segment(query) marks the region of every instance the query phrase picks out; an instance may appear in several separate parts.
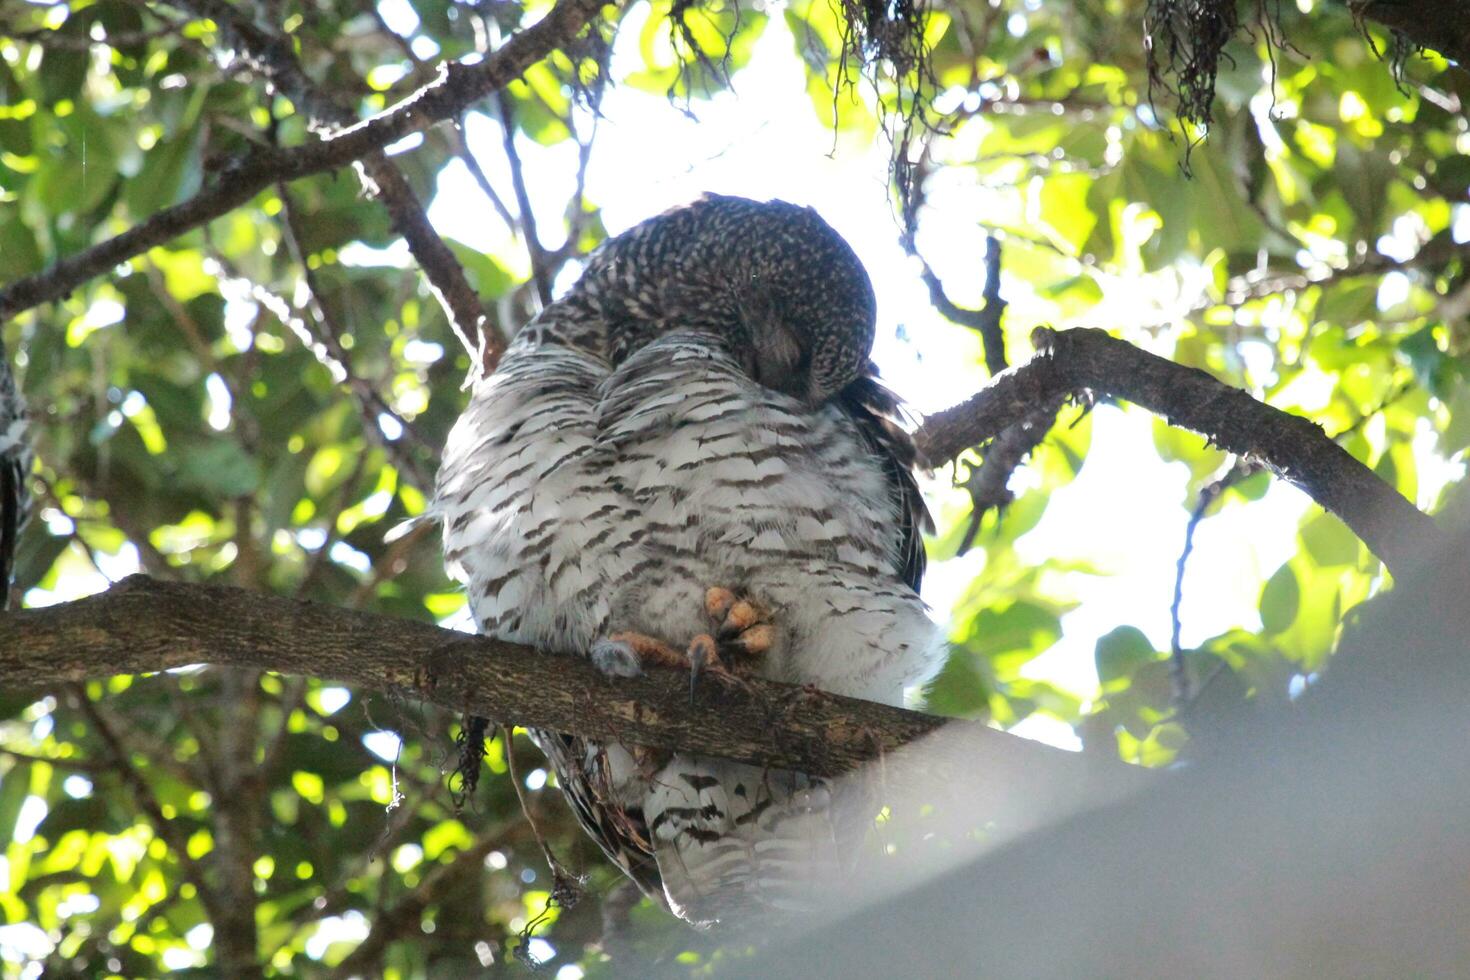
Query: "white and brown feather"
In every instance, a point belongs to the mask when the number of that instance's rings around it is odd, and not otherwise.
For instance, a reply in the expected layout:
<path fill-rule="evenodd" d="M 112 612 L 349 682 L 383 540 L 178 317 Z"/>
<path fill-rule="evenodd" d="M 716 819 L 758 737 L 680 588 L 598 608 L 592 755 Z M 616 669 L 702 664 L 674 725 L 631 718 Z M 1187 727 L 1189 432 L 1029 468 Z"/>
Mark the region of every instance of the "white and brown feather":
<path fill-rule="evenodd" d="M 463 581 L 480 631 L 545 649 L 583 655 L 612 632 L 632 629 L 681 645 L 708 628 L 702 594 L 712 584 L 745 591 L 772 610 L 778 639 L 756 668 L 765 677 L 891 703 L 934 670 L 941 645 L 916 591 L 923 565 L 918 533 L 928 519 L 912 478 L 913 445 L 891 419 L 898 403 L 870 375 L 873 297 L 864 272 L 844 242 L 810 210 L 731 198 L 710 198 L 642 224 L 598 251 L 579 284 L 520 332 L 493 376 L 480 380 L 446 447 L 435 506 L 444 525 L 446 562 Z M 539 737 L 583 826 L 631 877 L 691 921 L 734 920 L 814 903 L 814 886 L 846 863 L 854 832 L 835 816 L 834 786 L 823 780 L 689 755 L 656 758 L 633 747 L 539 732 Z"/>
<path fill-rule="evenodd" d="M 26 479 L 31 470 L 31 451 L 25 403 L 9 364 L 4 345 L 0 342 L 0 611 L 7 606 L 20 531 L 28 517 L 31 501 Z"/>

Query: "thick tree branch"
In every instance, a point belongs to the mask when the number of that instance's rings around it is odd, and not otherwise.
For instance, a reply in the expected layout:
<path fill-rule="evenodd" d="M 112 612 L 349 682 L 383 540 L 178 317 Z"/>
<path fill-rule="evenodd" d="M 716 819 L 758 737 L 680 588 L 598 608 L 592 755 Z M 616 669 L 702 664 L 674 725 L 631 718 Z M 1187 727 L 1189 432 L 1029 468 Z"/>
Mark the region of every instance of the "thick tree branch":
<path fill-rule="evenodd" d="M 1093 778 L 1101 763 L 973 724 L 756 679 L 744 690 L 707 684 L 691 703 L 687 678 L 659 670 L 635 679 L 606 679 L 583 658 L 554 656 L 515 644 L 446 630 L 424 623 L 369 614 L 227 587 L 165 582 L 135 574 L 101 594 L 51 607 L 21 610 L 0 618 L 0 689 L 50 690 L 68 682 L 114 675 L 157 671 L 200 662 L 250 667 L 336 680 L 413 697 L 510 723 L 732 758 L 752 763 L 830 775 L 846 771 L 944 727 L 982 752 L 1005 754 L 1024 770 L 1072 780 Z M 1109 779 L 1126 780 L 1133 771 L 1120 765 L 1107 767 Z"/>
<path fill-rule="evenodd" d="M 931 416 L 917 434 L 920 450 L 932 466 L 948 462 L 970 447 L 993 438 L 1058 395 L 1086 392 L 1125 399 L 1165 417 L 1172 424 L 1202 433 L 1223 450 L 1259 460 L 1343 520 L 1397 577 L 1414 564 L 1438 540 L 1436 523 L 1336 443 L 1311 421 L 1273 408 L 1199 370 L 1174 363 L 1092 329 L 1077 329 L 1060 332 L 1039 328 L 1033 338 L 1040 354 L 1030 362 L 1003 372 L 967 402 Z"/>
<path fill-rule="evenodd" d="M 1463 0 L 1356 0 L 1350 0 L 1349 5 L 1356 16 L 1373 21 L 1401 34 L 1417 45 L 1434 50 L 1463 66 L 1470 65 L 1470 5 Z"/>
<path fill-rule="evenodd" d="M 0 321 L 41 303 L 65 298 L 75 287 L 130 258 L 239 207 L 273 183 L 298 179 L 352 163 L 402 138 L 459 115 L 466 106 L 508 84 L 536 62 L 574 38 L 601 10 L 604 0 L 561 0 L 540 22 L 515 34 L 490 56 L 474 64 L 457 61 L 443 63 L 438 79 L 376 116 L 311 143 L 289 149 L 258 145 L 218 173 L 212 182 L 189 200 L 162 210 L 122 234 L 62 260 L 45 271 L 19 279 L 0 290 Z M 494 361 L 489 337 L 482 339 L 484 358 Z"/>

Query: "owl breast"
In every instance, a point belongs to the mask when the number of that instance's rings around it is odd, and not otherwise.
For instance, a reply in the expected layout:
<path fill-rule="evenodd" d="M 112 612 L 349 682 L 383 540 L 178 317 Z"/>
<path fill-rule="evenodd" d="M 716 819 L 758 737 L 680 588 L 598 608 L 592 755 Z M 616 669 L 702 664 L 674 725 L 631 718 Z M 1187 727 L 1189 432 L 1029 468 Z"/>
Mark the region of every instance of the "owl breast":
<path fill-rule="evenodd" d="M 680 648 L 709 628 L 703 599 L 710 585 L 744 592 L 766 608 L 774 622 L 776 640 L 748 669 L 769 678 L 892 703 L 933 669 L 942 646 L 918 596 L 905 582 L 905 492 L 894 479 L 895 457 L 884 458 L 842 403 L 812 406 L 755 382 L 716 334 L 681 329 L 658 336 L 615 365 L 586 346 L 580 324 L 563 330 L 550 317 L 523 332 L 494 375 L 479 382 L 446 447 L 435 504 L 444 528 L 447 566 L 465 585 L 479 631 L 553 652 L 587 656 L 597 641 L 621 630 L 647 634 Z M 813 906 L 852 857 L 871 817 L 870 801 L 822 779 L 681 753 L 656 757 L 624 744 L 535 731 L 582 826 L 645 891 L 691 922 L 743 921 Z"/>
<path fill-rule="evenodd" d="M 698 332 L 672 332 L 649 344 L 613 369 L 601 358 L 555 345 L 512 347 L 497 373 L 480 384 L 448 443 L 438 496 L 451 571 L 466 580 L 474 618 L 485 633 L 558 651 L 585 654 L 598 636 L 631 628 L 681 645 L 706 628 L 702 592 L 712 584 L 748 591 L 774 610 L 780 641 L 757 670 L 767 677 L 893 702 L 926 671 L 924 640 L 934 634 L 917 596 L 895 582 L 900 507 L 883 473 L 848 417 L 835 405 L 815 410 L 752 381 L 715 336 Z"/>

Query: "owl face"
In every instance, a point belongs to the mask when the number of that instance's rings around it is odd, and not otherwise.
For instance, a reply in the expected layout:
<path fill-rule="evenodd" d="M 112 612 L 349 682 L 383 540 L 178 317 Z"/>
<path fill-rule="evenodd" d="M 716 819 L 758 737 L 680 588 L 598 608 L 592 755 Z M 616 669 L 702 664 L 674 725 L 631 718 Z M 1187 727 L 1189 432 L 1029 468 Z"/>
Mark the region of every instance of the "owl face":
<path fill-rule="evenodd" d="M 863 374 L 874 336 L 877 310 L 870 280 L 852 249 L 815 211 L 778 201 L 766 202 L 712 195 L 655 217 L 608 241 L 591 259 L 582 281 L 573 289 L 594 306 L 600 321 L 607 324 L 607 352 L 614 365 L 657 337 L 674 330 L 705 330 L 721 336 L 752 377 L 766 386 L 815 405 L 824 402 Z"/>

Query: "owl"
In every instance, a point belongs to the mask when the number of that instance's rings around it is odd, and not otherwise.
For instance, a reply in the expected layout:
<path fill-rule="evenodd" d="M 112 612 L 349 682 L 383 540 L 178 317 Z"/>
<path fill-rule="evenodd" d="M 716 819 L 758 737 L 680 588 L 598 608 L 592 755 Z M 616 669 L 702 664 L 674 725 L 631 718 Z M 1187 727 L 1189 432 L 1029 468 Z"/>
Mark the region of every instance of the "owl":
<path fill-rule="evenodd" d="M 0 611 L 7 607 L 19 533 L 29 513 L 30 495 L 25 481 L 31 465 L 31 454 L 28 435 L 26 406 L 10 368 L 4 345 L 0 342 Z"/>
<path fill-rule="evenodd" d="M 786 203 L 710 195 L 644 222 L 607 242 L 589 258 L 579 282 L 519 331 L 495 373 L 478 380 L 445 448 L 433 507 L 443 526 L 446 568 L 464 583 L 477 628 L 486 635 L 590 659 L 613 678 L 661 665 L 733 679 L 751 675 L 892 704 L 936 670 L 943 644 L 917 593 L 924 566 L 921 533 L 929 519 L 913 475 L 916 451 L 896 418 L 900 405 L 877 380 L 869 356 L 877 319 L 871 282 L 854 252 L 815 211 Z M 583 828 L 644 891 L 693 924 L 741 923 L 816 905 L 822 886 L 847 867 L 862 836 L 863 812 L 837 806 L 841 787 L 831 781 L 712 758 L 538 731 L 537 738 Z"/>

